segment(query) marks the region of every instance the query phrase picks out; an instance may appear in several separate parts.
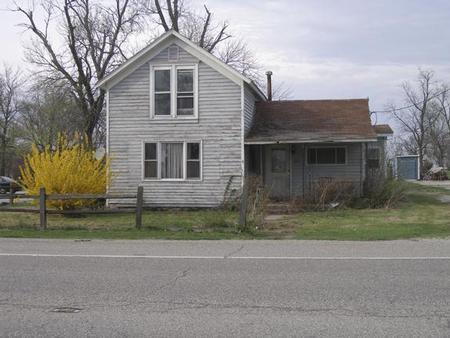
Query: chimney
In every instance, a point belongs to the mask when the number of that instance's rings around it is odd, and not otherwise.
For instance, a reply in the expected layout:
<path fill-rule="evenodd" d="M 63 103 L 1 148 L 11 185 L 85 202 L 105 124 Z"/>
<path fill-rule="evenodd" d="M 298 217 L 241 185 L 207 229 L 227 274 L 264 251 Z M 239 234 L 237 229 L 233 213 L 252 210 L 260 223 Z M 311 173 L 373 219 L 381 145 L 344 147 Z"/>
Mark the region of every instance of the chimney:
<path fill-rule="evenodd" d="M 272 101 L 272 81 L 271 77 L 273 73 L 271 72 L 273 71 L 268 71 L 266 72 L 267 80 L 267 97 L 268 101 Z"/>

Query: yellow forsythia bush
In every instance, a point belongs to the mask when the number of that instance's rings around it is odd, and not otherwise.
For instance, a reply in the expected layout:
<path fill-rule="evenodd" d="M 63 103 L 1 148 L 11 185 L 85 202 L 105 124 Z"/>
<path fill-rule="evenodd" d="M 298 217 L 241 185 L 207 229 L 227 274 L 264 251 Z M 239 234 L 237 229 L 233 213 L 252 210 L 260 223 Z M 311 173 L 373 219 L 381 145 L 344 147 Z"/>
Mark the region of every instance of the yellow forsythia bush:
<path fill-rule="evenodd" d="M 109 159 L 105 156 L 100 159 L 96 158 L 95 153 L 85 140 L 84 142 L 81 137 L 77 136 L 71 142 L 65 135 L 60 135 L 56 147 L 52 148 L 48 145 L 44 150 L 40 150 L 33 144 L 32 150 L 24 159 L 24 165 L 20 168 L 21 174 L 20 184 L 24 187 L 28 194 L 38 195 L 40 187 L 45 187 L 47 194 L 105 194 L 107 186 L 111 179 L 109 167 L 110 163 Z M 96 200 L 65 200 L 63 201 L 48 201 L 48 205 L 61 209 L 72 209 L 82 207 L 91 206 L 95 204 Z"/>

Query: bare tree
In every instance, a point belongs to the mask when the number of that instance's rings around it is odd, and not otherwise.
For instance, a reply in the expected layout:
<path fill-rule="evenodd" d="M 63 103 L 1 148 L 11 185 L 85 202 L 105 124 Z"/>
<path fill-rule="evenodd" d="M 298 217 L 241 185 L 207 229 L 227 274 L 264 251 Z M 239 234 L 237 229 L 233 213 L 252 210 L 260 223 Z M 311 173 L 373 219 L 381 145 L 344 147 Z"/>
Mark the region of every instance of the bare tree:
<path fill-rule="evenodd" d="M 289 86 L 284 82 L 279 82 L 281 83 L 278 83 L 274 86 L 272 96 L 273 100 L 286 100 L 291 99 L 293 95 L 292 92 L 292 88 Z"/>
<path fill-rule="evenodd" d="M 442 111 L 440 101 L 437 99 L 432 99 L 429 104 L 429 112 L 427 116 L 429 128 L 428 135 L 428 142 L 429 146 L 426 150 L 427 155 L 437 164 L 442 167 L 446 165 L 446 161 L 450 143 L 450 138 L 449 125 L 445 115 Z"/>
<path fill-rule="evenodd" d="M 78 133 L 83 132 L 83 116 L 80 115 L 76 101 L 64 85 L 60 86 L 42 86 L 41 81 L 37 81 L 35 85 L 28 91 L 27 98 L 22 102 L 21 107 L 20 121 L 23 131 L 23 138 L 42 149 L 48 145 L 53 146 L 57 143 L 57 138 L 60 133 L 71 135 Z"/>
<path fill-rule="evenodd" d="M 439 92 L 436 98 L 436 108 L 440 118 L 440 126 L 442 130 L 442 134 L 446 137 L 442 139 L 445 146 L 445 149 L 439 148 L 445 152 L 444 157 L 445 159 L 441 165 L 447 165 L 450 158 L 450 87 L 448 84 L 442 83 L 438 90 Z"/>
<path fill-rule="evenodd" d="M 19 70 L 15 70 L 9 66 L 4 66 L 3 72 L 0 75 L 0 175 L 3 176 L 6 174 L 8 149 L 14 146 L 12 130 L 18 116 L 19 110 L 20 90 L 23 83 L 20 72 Z"/>
<path fill-rule="evenodd" d="M 436 94 L 433 81 L 434 72 L 427 70 L 420 70 L 417 82 L 417 89 L 413 88 L 411 84 L 406 81 L 402 86 L 405 97 L 405 101 L 409 109 L 396 110 L 393 106 L 393 114 L 400 123 L 404 131 L 407 134 L 405 147 L 411 152 L 417 153 L 421 164 L 423 164 L 425 154 L 428 142 L 428 137 L 430 128 L 433 124 L 433 119 L 430 115 L 430 100 L 434 98 Z"/>
<path fill-rule="evenodd" d="M 151 0 L 148 8 L 151 14 L 155 14 L 156 20 L 153 21 L 160 26 L 166 31 L 172 29 L 182 34 L 209 52 L 213 52 L 220 43 L 232 37 L 228 30 L 229 26 L 227 22 L 218 23 L 214 22 L 213 13 L 204 4 L 204 14 L 202 15 L 189 8 L 185 1 L 173 0 L 159 1 L 161 0 Z"/>
<path fill-rule="evenodd" d="M 116 0 L 106 3 L 100 0 L 40 0 L 40 11 L 38 16 L 34 7 L 27 9 L 17 6 L 16 11 L 22 14 L 25 20 L 22 25 L 34 36 L 33 43 L 27 48 L 27 57 L 29 61 L 37 65 L 41 71 L 40 75 L 45 77 L 49 83 L 65 81 L 72 94 L 83 117 L 83 130 L 91 143 L 101 118 L 105 99 L 105 92 L 96 88 L 97 81 L 105 76 L 112 69 L 125 59 L 124 48 L 129 37 L 141 28 L 143 8 L 141 0 Z M 56 25 L 56 31 L 59 35 L 54 36 L 50 35 L 52 25 Z M 39 20 L 41 14 L 44 18 Z"/>
<path fill-rule="evenodd" d="M 438 89 L 438 93 L 439 92 L 436 96 L 437 108 L 439 114 L 442 118 L 444 121 L 447 128 L 447 130 L 450 134 L 450 86 L 446 84 L 442 84 Z"/>
<path fill-rule="evenodd" d="M 246 43 L 241 39 L 235 39 L 227 41 L 222 45 L 217 48 L 217 57 L 222 61 L 232 67 L 245 76 L 251 79 L 260 85 L 263 80 L 261 73 L 261 67 L 253 53 L 249 49 Z"/>
<path fill-rule="evenodd" d="M 246 76 L 255 81 L 258 85 L 262 85 L 261 80 L 260 67 L 256 59 L 244 41 L 233 36 L 230 32 L 229 24 L 226 21 L 218 22 L 214 19 L 214 15 L 206 5 L 203 6 L 204 13 L 200 13 L 190 8 L 188 1 L 170 0 L 150 0 L 148 9 L 154 18 L 153 22 L 165 31 L 172 29 L 182 34 L 201 47 L 213 54 L 225 63 L 228 64 Z"/>

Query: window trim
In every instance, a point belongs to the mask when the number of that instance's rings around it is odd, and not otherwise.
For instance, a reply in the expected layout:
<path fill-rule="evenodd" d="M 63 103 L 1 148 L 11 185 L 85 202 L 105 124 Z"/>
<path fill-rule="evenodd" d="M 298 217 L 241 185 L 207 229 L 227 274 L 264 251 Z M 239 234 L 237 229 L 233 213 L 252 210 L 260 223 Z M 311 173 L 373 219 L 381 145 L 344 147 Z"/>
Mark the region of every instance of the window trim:
<path fill-rule="evenodd" d="M 321 146 L 310 146 L 305 148 L 306 150 L 304 155 L 305 159 L 305 164 L 308 166 L 344 166 L 348 164 L 348 147 L 346 146 L 325 145 L 319 145 Z M 317 149 L 319 148 L 335 148 L 335 149 L 339 148 L 344 149 L 345 153 L 345 162 L 343 163 L 328 163 L 324 164 L 320 163 L 310 163 L 308 157 L 309 148 L 310 149 Z"/>
<path fill-rule="evenodd" d="M 153 118 L 164 119 L 169 118 L 172 114 L 173 91 L 172 85 L 173 87 L 172 71 L 170 66 L 152 66 L 151 75 L 150 74 L 151 93 L 150 91 L 151 97 L 151 102 L 150 100 L 152 114 Z M 154 82 L 155 84 L 155 71 L 158 70 L 169 70 L 170 74 L 170 88 L 168 94 L 169 92 L 170 100 L 170 114 L 168 115 L 157 115 L 155 111 L 155 105 L 156 107 L 155 100 L 156 96 L 155 87 Z M 167 92 L 160 92 L 163 93 L 167 94 Z"/>
<path fill-rule="evenodd" d="M 366 164 L 368 169 L 372 169 L 374 170 L 379 169 L 381 168 L 382 158 L 382 154 L 381 152 L 382 150 L 379 144 L 372 144 L 374 145 L 369 144 L 366 151 Z M 369 152 L 372 150 L 376 150 L 378 157 L 375 159 L 369 157 Z M 378 161 L 376 168 L 375 166 L 371 166 L 369 165 L 370 161 Z"/>
<path fill-rule="evenodd" d="M 146 140 L 142 141 L 141 148 L 141 177 L 142 181 L 174 182 L 203 182 L 203 140 L 194 139 L 196 140 Z M 183 178 L 161 178 L 161 143 L 183 143 Z M 200 173 L 199 178 L 187 178 L 187 143 L 199 143 L 199 157 Z M 155 143 L 157 151 L 157 177 L 153 178 L 145 177 L 145 143 Z"/>
<path fill-rule="evenodd" d="M 154 65 L 150 65 L 150 119 L 153 120 L 173 121 L 180 120 L 198 120 L 198 63 L 193 64 L 178 64 L 166 65 L 162 64 Z M 177 70 L 180 69 L 193 70 L 193 115 L 177 115 Z M 155 110 L 155 94 L 154 77 L 155 70 L 170 70 L 170 95 L 171 99 L 170 104 L 170 115 L 156 115 Z"/>
<path fill-rule="evenodd" d="M 158 155 L 159 154 L 158 143 L 152 142 L 144 142 L 143 144 L 142 163 L 142 176 L 146 178 L 147 179 L 157 179 L 159 176 Z M 145 164 L 148 162 L 156 162 L 156 178 L 154 177 L 145 177 Z M 150 144 L 154 143 L 156 147 L 155 146 L 156 154 L 156 158 L 154 159 L 149 159 L 151 160 L 146 159 L 145 153 L 146 149 L 145 150 L 146 144 Z"/>

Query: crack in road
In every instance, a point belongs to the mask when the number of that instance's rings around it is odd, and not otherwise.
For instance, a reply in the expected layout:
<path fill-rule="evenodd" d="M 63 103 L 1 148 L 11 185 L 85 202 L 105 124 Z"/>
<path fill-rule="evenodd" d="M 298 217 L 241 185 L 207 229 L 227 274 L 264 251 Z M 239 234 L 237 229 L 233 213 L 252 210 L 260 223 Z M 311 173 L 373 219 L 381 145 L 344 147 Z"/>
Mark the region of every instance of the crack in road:
<path fill-rule="evenodd" d="M 139 305 L 144 308 L 148 305 L 152 305 L 148 310 L 154 313 L 166 313 L 175 311 L 186 310 L 216 309 L 221 310 L 235 309 L 238 310 L 253 310 L 289 312 L 308 314 L 316 314 L 320 313 L 346 317 L 352 317 L 398 319 L 398 318 L 405 319 L 411 318 L 424 319 L 430 319 L 435 318 L 445 320 L 447 324 L 445 327 L 450 329 L 450 311 L 447 313 L 443 311 L 431 311 L 428 313 L 416 314 L 412 313 L 407 315 L 397 314 L 386 314 L 369 311 L 365 311 L 361 309 L 337 307 L 310 308 L 306 307 L 296 306 L 264 305 L 227 304 L 223 304 L 203 302 L 188 302 L 166 301 L 151 301 L 147 300 L 132 303 L 100 305 L 101 304 L 84 304 L 83 312 L 89 312 L 95 309 L 116 307 L 121 308 L 135 307 Z M 17 307 L 26 310 L 49 309 L 54 308 L 54 305 L 47 304 L 43 305 L 20 303 L 1 303 L 0 308 Z M 159 289 L 175 284 L 178 280 L 186 277 L 190 269 L 186 269 L 172 281 L 163 285 Z M 157 310 L 154 305 L 165 305 L 169 308 Z"/>
<path fill-rule="evenodd" d="M 224 259 L 226 259 L 240 252 L 244 247 L 244 245 L 241 245 L 239 248 L 232 251 L 227 254 L 224 255 Z"/>
<path fill-rule="evenodd" d="M 181 278 L 186 278 L 188 274 L 191 269 L 191 267 L 188 267 L 188 268 L 182 271 L 181 272 L 181 273 L 176 275 L 174 279 L 167 282 L 156 288 L 151 294 L 152 295 L 168 287 L 174 287 L 178 280 L 183 279 Z"/>

